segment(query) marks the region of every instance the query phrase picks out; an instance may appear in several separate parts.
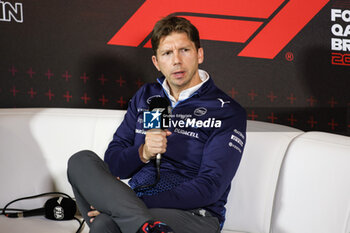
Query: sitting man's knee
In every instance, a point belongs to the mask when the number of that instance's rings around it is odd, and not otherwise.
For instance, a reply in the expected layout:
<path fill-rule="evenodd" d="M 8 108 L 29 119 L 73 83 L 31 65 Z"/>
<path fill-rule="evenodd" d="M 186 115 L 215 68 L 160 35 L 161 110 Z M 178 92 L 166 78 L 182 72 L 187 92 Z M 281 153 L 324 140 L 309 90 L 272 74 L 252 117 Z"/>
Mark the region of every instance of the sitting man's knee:
<path fill-rule="evenodd" d="M 93 151 L 87 150 L 82 150 L 84 151 L 80 151 L 74 154 L 69 158 L 68 163 L 67 169 L 68 175 L 69 177 L 74 171 L 81 170 L 78 168 L 82 166 L 81 165 L 85 163 L 85 161 L 90 160 L 94 157 L 97 156 Z"/>
<path fill-rule="evenodd" d="M 84 160 L 92 158 L 90 157 L 92 156 L 96 156 L 96 155 L 93 151 L 87 150 L 83 150 L 74 154 L 69 158 L 68 163 L 68 168 L 71 167 L 75 167 L 77 165 L 81 164 Z"/>

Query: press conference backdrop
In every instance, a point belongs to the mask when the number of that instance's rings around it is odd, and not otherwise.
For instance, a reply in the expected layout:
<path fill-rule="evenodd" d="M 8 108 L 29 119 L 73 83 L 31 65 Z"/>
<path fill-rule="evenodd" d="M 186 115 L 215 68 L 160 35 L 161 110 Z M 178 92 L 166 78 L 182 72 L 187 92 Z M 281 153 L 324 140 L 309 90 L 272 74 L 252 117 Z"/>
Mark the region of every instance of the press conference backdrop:
<path fill-rule="evenodd" d="M 0 104 L 0 108 L 47 107 L 121 109 L 126 109 L 129 100 L 144 83 L 155 81 L 160 75 L 151 62 L 150 35 L 154 23 L 162 17 L 171 14 L 188 17 L 199 29 L 205 54 L 205 62 L 199 67 L 209 72 L 216 85 L 246 108 L 249 119 L 289 125 L 304 130 L 317 130 L 350 136 L 350 0 L 215 0 L 102 0 L 48 1 L 0 0 L 0 7 Z"/>

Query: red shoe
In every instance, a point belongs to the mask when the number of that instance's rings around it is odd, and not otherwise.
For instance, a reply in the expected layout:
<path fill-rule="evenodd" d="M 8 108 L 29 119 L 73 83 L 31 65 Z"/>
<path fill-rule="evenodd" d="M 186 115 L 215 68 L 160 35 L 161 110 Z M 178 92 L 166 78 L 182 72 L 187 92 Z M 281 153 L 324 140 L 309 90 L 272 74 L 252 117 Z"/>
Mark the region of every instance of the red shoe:
<path fill-rule="evenodd" d="M 144 223 L 138 232 L 139 233 L 174 233 L 174 231 L 167 225 L 166 224 L 159 221 L 146 221 L 148 222 Z"/>

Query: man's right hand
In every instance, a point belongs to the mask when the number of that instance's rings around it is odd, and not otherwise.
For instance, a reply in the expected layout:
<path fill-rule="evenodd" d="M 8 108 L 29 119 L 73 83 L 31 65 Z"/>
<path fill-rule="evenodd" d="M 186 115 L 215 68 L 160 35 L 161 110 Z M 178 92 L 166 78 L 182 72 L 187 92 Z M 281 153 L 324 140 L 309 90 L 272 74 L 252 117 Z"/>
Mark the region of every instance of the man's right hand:
<path fill-rule="evenodd" d="M 153 158 L 158 154 L 162 154 L 166 152 L 167 144 L 167 136 L 171 135 L 172 134 L 169 130 L 151 129 L 146 132 L 145 141 L 145 143 L 141 146 L 139 151 L 141 160 L 146 163 L 147 162 Z"/>

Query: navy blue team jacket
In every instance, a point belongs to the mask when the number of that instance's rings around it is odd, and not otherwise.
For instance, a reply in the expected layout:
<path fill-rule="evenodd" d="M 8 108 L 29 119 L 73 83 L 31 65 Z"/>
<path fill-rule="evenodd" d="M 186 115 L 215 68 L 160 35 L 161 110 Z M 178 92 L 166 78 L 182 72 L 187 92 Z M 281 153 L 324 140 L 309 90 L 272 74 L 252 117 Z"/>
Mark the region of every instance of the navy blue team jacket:
<path fill-rule="evenodd" d="M 187 210 L 203 208 L 209 211 L 218 218 L 222 226 L 225 219 L 225 206 L 231 183 L 239 165 L 243 151 L 246 137 L 246 114 L 244 109 L 236 102 L 215 86 L 214 81 L 210 78 L 189 98 L 176 104 L 171 111 L 171 120 L 169 129 L 173 133 L 168 137 L 167 150 L 162 156 L 160 175 L 160 181 L 154 188 L 137 192 L 137 194 L 149 208 L 173 208 Z M 118 176 L 122 179 L 131 178 L 129 184 L 133 188 L 143 185 L 153 184 L 156 178 L 156 170 L 153 162 L 145 164 L 140 160 L 138 150 L 140 145 L 144 143 L 145 133 L 143 126 L 143 112 L 148 111 L 150 99 L 157 96 L 168 97 L 161 84 L 165 78 L 161 77 L 157 83 L 147 84 L 140 88 L 130 101 L 127 112 L 123 121 L 115 133 L 109 145 L 104 158 L 114 176 Z"/>

